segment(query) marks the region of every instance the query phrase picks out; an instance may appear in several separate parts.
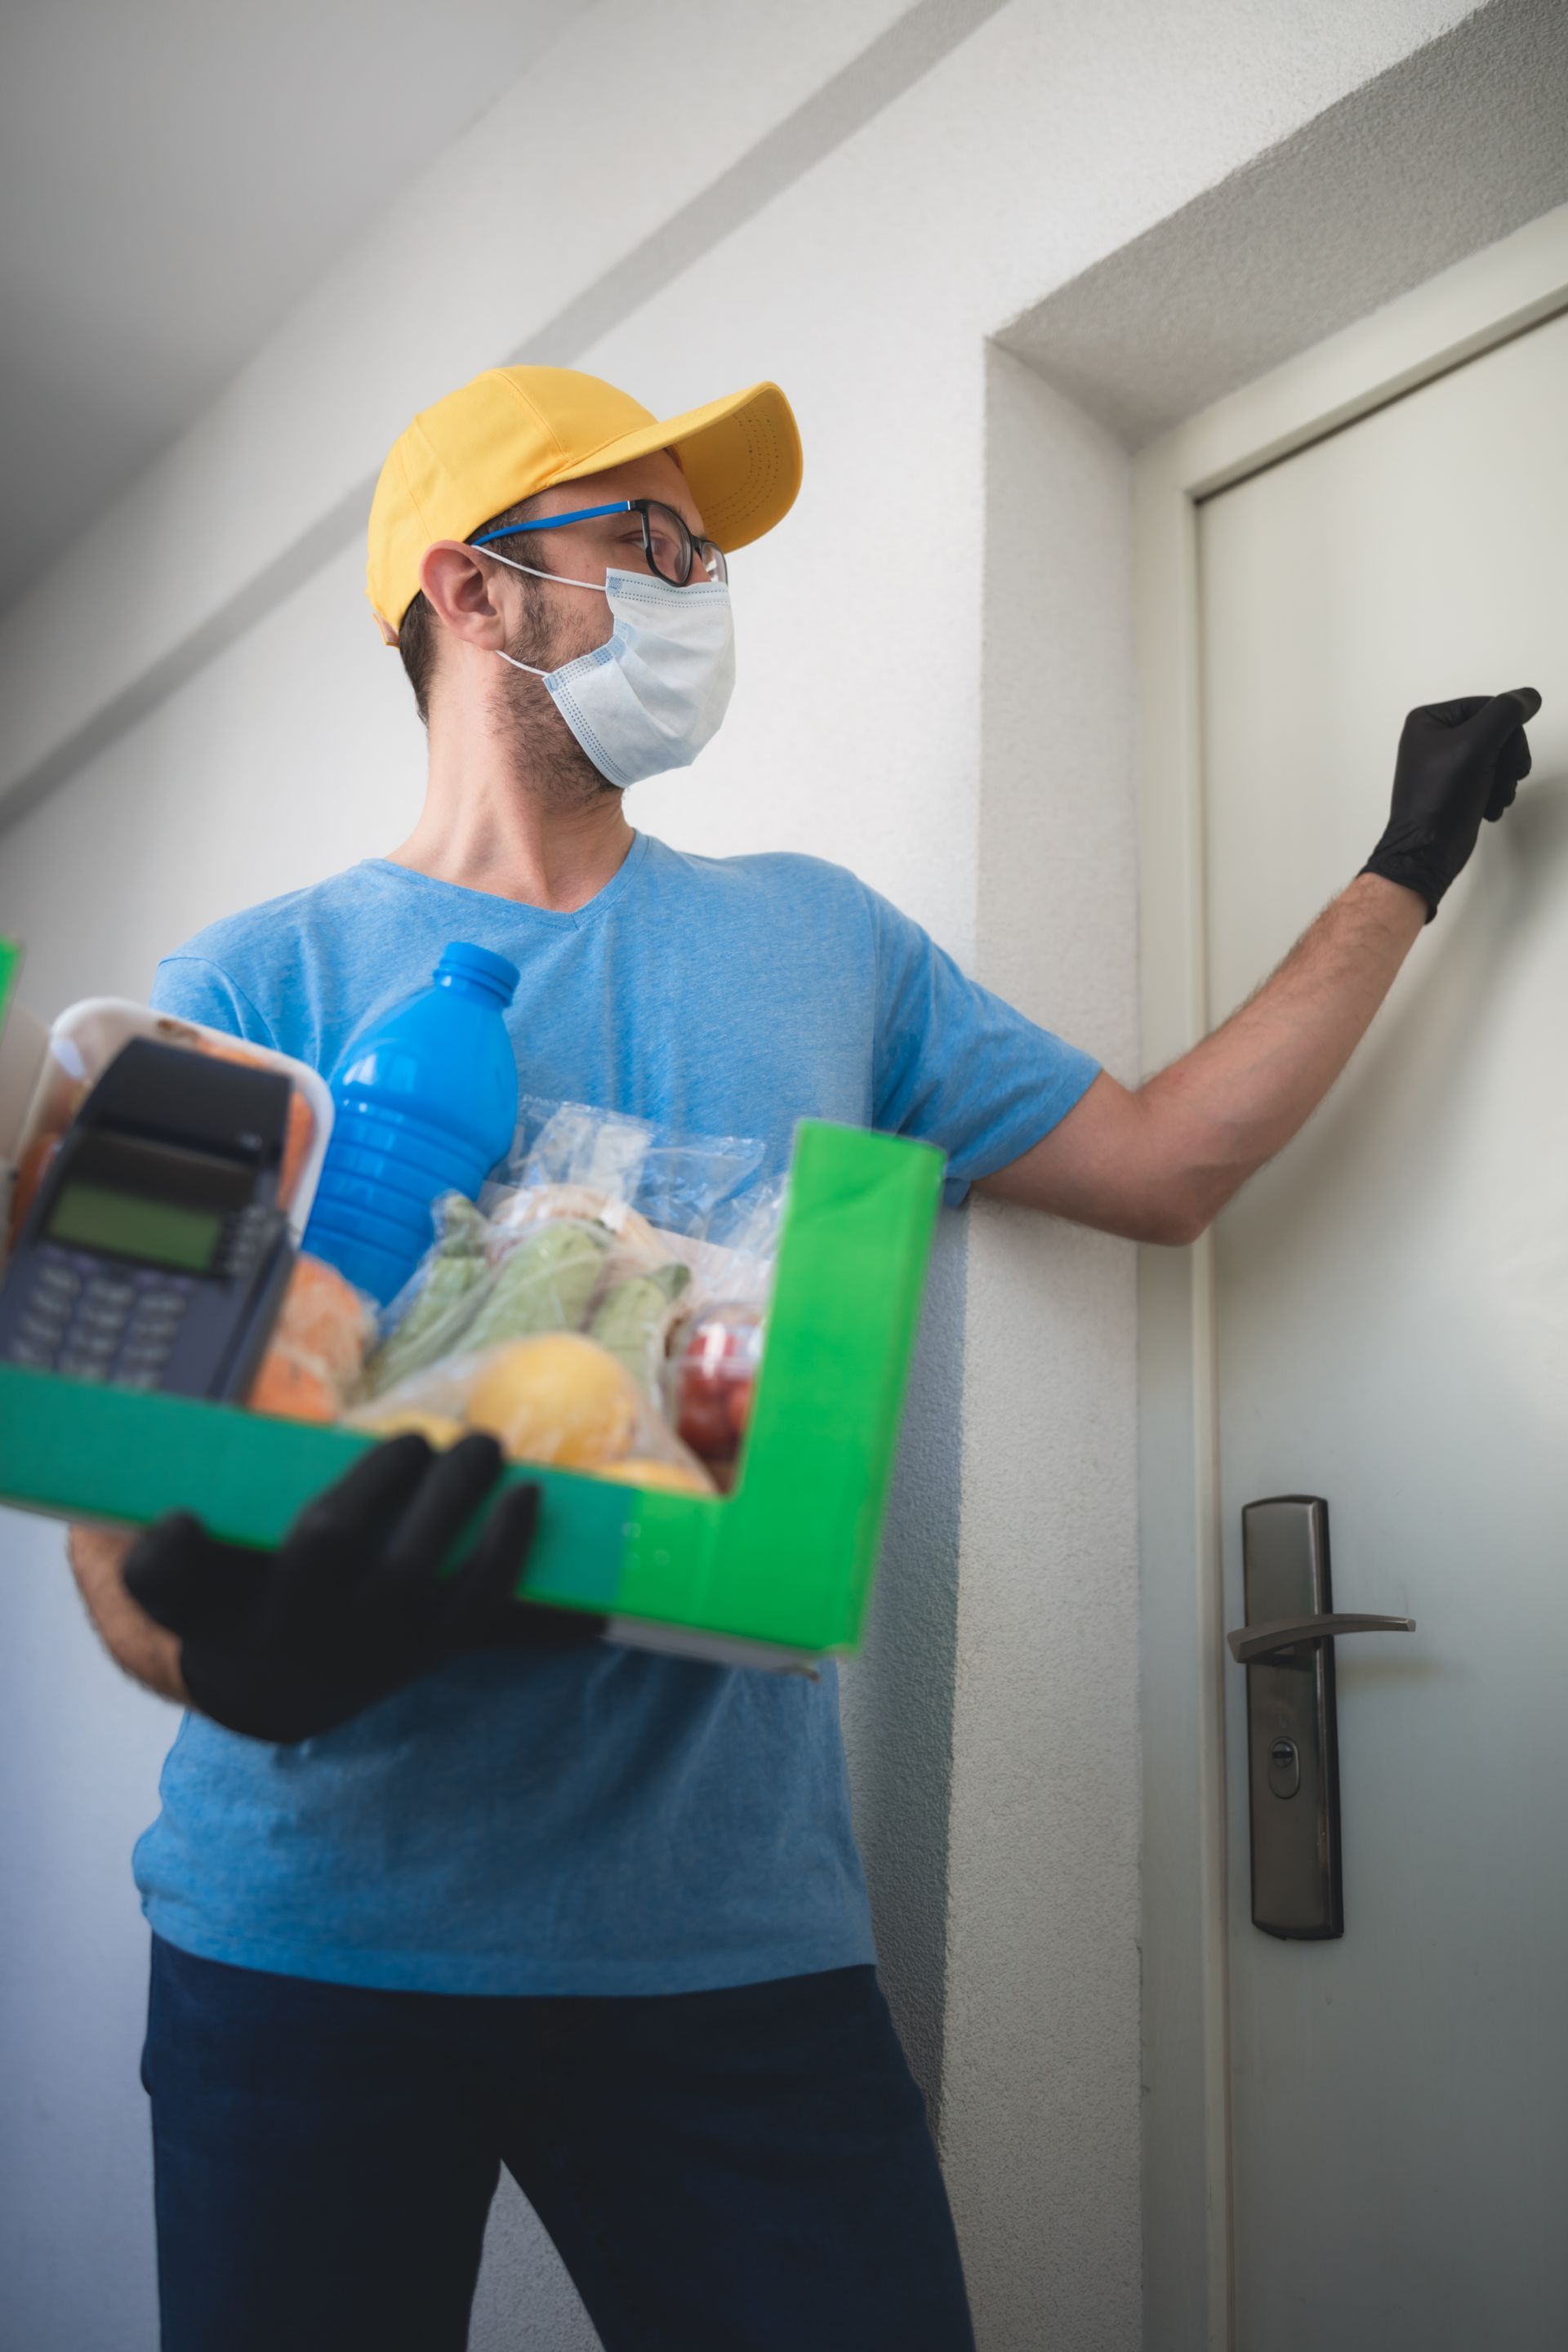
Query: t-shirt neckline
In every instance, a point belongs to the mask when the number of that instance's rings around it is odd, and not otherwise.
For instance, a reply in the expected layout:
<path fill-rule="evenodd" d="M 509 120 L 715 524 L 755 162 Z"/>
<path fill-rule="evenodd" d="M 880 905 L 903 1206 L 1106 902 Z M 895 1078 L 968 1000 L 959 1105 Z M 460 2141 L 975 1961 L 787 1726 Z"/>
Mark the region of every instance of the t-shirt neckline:
<path fill-rule="evenodd" d="M 627 886 L 646 854 L 650 836 L 637 831 L 618 869 L 592 898 L 575 910 L 549 909 L 428 875 L 384 856 L 361 860 L 363 869 L 396 877 L 399 882 L 428 891 L 444 892 L 459 900 L 477 902 L 489 909 L 504 910 L 509 919 L 552 929 L 573 929 L 593 922 L 607 910 Z"/>

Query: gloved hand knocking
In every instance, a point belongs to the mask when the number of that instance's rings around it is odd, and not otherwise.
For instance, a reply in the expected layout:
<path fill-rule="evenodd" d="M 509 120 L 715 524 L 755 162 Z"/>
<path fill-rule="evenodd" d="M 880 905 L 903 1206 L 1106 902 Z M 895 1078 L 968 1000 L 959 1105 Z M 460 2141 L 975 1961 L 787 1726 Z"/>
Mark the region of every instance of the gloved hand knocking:
<path fill-rule="evenodd" d="M 599 1638 L 604 1617 L 517 1601 L 513 1593 L 536 1527 L 539 1490 L 531 1485 L 509 1488 L 489 1514 L 474 1547 L 449 1576 L 440 1564 L 501 1473 L 502 1455 L 492 1439 L 476 1433 L 437 1455 L 418 1434 L 401 1435 L 377 1447 L 302 1510 L 275 1554 L 216 1540 L 190 1514 L 171 1514 L 142 1533 L 123 1563 L 125 1587 L 151 1617 L 181 1637 L 181 1674 L 195 1707 L 227 1728 L 269 1742 L 291 1743 L 328 1731 L 462 1650 L 574 1647 Z"/>
<path fill-rule="evenodd" d="M 1390 822 L 1363 870 L 1417 891 L 1427 902 L 1429 922 L 1443 894 L 1463 867 L 1476 845 L 1482 819 L 1495 823 L 1512 803 L 1517 785 L 1531 771 L 1531 753 L 1522 727 L 1541 708 L 1541 695 L 1529 688 L 1489 697 L 1473 696 L 1413 709 L 1405 719 L 1398 746 Z"/>

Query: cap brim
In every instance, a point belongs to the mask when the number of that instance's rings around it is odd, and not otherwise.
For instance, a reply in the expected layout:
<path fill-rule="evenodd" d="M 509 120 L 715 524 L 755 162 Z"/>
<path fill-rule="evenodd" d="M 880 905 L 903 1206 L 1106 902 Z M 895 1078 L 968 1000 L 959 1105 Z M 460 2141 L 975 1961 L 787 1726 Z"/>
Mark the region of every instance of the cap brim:
<path fill-rule="evenodd" d="M 552 478 L 552 482 L 577 479 L 668 448 L 677 456 L 701 515 L 705 532 L 726 554 L 759 538 L 782 520 L 795 499 L 803 476 L 799 433 L 787 399 L 778 386 L 765 383 L 675 417 L 619 436 Z"/>

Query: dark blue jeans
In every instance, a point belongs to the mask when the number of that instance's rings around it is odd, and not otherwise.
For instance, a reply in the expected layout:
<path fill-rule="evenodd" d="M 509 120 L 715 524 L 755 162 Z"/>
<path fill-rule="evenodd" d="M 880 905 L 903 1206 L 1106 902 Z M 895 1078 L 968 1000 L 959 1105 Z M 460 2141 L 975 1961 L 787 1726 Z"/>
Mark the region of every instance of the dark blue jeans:
<path fill-rule="evenodd" d="M 871 1968 L 852 1968 L 716 1991 L 658 1997 L 481 1997 L 363 1990 L 212 1963 L 154 1938 L 143 2080 L 152 2098 L 163 2352 L 462 2352 L 488 2210 L 503 2163 L 540 2216 L 610 2352 L 973 2352 L 952 2224 L 922 2105 Z"/>

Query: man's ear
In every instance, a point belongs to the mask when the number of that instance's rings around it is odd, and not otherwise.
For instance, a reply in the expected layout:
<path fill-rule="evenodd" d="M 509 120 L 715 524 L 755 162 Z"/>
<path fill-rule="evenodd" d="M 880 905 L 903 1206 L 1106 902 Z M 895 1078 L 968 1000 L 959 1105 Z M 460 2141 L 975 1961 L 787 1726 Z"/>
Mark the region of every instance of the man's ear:
<path fill-rule="evenodd" d="M 499 643 L 505 635 L 506 622 L 493 594 L 494 574 L 464 542 L 439 540 L 426 551 L 420 569 L 420 585 L 428 602 L 452 634 L 463 640 L 488 648 Z"/>

